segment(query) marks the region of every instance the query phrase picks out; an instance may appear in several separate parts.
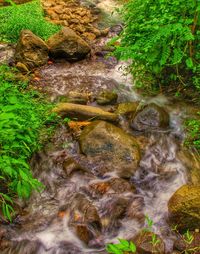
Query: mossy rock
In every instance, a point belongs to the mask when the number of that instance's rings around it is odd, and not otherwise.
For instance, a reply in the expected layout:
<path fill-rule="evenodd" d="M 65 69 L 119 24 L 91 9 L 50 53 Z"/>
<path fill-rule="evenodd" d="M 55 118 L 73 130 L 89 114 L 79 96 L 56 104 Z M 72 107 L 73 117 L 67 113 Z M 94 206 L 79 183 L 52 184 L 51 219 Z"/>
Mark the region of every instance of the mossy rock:
<path fill-rule="evenodd" d="M 178 230 L 182 232 L 188 230 L 192 230 L 199 229 L 200 227 L 200 186 L 186 185 L 184 185 L 178 189 L 173 195 L 170 199 L 168 203 L 169 219 L 170 224 L 176 225 Z"/>

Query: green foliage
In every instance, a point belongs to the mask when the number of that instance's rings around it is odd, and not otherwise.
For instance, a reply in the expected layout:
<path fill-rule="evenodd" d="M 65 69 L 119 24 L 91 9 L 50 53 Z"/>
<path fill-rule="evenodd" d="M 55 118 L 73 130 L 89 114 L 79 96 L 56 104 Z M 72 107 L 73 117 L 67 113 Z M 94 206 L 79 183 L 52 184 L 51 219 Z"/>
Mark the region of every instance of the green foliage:
<path fill-rule="evenodd" d="M 184 236 L 184 240 L 187 244 L 191 244 L 193 242 L 194 238 L 192 234 L 191 234 L 189 230 L 187 230 L 184 235 L 183 238 Z"/>
<path fill-rule="evenodd" d="M 35 93 L 31 92 L 24 92 L 21 86 L 22 82 L 12 82 L 10 81 L 14 75 L 9 71 L 9 67 L 4 66 L 0 66 L 0 206 L 2 209 L 4 216 L 11 221 L 11 214 L 13 211 L 12 205 L 13 203 L 12 198 L 16 196 L 16 194 L 21 198 L 29 198 L 30 194 L 33 189 L 40 191 L 43 187 L 41 183 L 36 179 L 34 179 L 29 166 L 28 160 L 35 151 L 40 148 L 39 137 L 40 130 L 45 123 L 49 124 L 49 118 L 52 122 L 52 117 L 49 113 L 51 106 L 35 98 Z"/>
<path fill-rule="evenodd" d="M 132 69 L 137 86 L 148 86 L 154 84 L 169 84 L 169 82 L 177 83 L 186 86 L 192 85 L 200 90 L 200 14 L 200 1 L 196 0 L 185 1 L 179 0 L 145 0 L 129 0 L 123 7 L 121 11 L 125 26 L 123 31 L 117 40 L 120 41 L 113 43 L 116 47 L 115 54 L 118 58 L 125 60 L 132 59 Z"/>
<path fill-rule="evenodd" d="M 192 118 L 188 119 L 185 121 L 186 135 L 185 145 L 191 147 L 191 148 L 195 148 L 199 150 L 200 148 L 200 117 L 200 112 L 198 112 L 196 118 Z"/>
<path fill-rule="evenodd" d="M 44 19 L 43 11 L 39 1 L 36 0 L 31 2 L 19 5 L 14 5 L 6 7 L 0 8 L 0 40 L 11 42 L 17 42 L 20 33 L 22 29 L 29 29 L 35 34 L 44 39 L 46 39 L 53 34 L 57 32 L 60 28 L 59 26 L 52 24 L 48 22 Z"/>
<path fill-rule="evenodd" d="M 135 244 L 131 241 L 129 241 L 122 239 L 118 239 L 120 243 L 116 244 L 109 244 L 106 246 L 106 250 L 108 253 L 119 254 L 123 254 L 125 252 L 134 253 L 136 252 L 136 248 Z"/>

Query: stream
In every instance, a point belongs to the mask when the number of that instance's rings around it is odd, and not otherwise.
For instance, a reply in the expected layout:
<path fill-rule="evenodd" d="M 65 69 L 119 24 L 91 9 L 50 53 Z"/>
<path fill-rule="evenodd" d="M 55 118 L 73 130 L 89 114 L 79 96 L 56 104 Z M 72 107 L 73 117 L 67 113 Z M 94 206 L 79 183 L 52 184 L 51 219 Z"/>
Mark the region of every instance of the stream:
<path fill-rule="evenodd" d="M 172 253 L 174 237 L 168 223 L 168 200 L 178 188 L 188 182 L 190 177 L 183 157 L 179 156 L 185 134 L 181 124 L 188 113 L 187 107 L 162 95 L 154 97 L 144 97 L 134 92 L 132 76 L 125 73 L 127 63 L 118 62 L 113 56 L 104 57 L 107 51 L 102 49 L 106 42 L 121 30 L 121 26 L 116 24 L 110 31 L 107 37 L 98 39 L 93 51 L 92 57 L 75 63 L 68 63 L 64 61 L 58 61 L 38 69 L 35 74 L 41 79 L 32 81 L 32 86 L 43 92 L 47 93 L 52 102 L 61 102 L 71 91 L 87 96 L 87 104 L 96 107 L 100 107 L 111 112 L 115 112 L 115 105 L 98 106 L 95 100 L 101 90 L 115 91 L 118 95 L 117 103 L 138 102 L 141 107 L 148 104 L 153 103 L 165 109 L 169 116 L 169 127 L 143 132 L 133 130 L 129 125 L 129 119 L 122 115 L 117 126 L 125 132 L 136 137 L 141 148 L 141 158 L 136 171 L 129 179 L 117 176 L 114 162 L 111 157 L 112 169 L 102 173 L 101 169 L 104 159 L 85 156 L 80 150 L 79 137 L 83 129 L 73 130 L 66 125 L 59 125 L 54 135 L 41 151 L 35 154 L 30 162 L 33 173 L 46 187 L 42 193 L 33 193 L 29 201 L 18 200 L 19 212 L 11 225 L 3 225 L 1 231 L 7 231 L 7 247 L 0 253 L 5 254 L 68 254 L 105 253 L 105 244 L 112 242 L 117 242 L 117 238 L 131 239 L 142 229 L 146 226 L 145 215 L 153 220 L 153 231 L 165 241 L 166 253 Z M 111 12 L 115 2 L 102 0 L 96 5 L 101 9 Z"/>

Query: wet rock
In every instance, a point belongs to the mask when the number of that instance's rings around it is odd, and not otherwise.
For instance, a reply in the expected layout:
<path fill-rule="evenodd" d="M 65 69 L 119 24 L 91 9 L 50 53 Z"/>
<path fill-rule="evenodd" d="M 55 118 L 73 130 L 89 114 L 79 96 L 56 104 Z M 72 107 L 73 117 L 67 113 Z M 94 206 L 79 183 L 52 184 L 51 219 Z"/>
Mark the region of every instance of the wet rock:
<path fill-rule="evenodd" d="M 189 172 L 188 173 L 189 182 L 194 185 L 200 185 L 200 156 L 198 152 L 189 150 L 190 149 L 183 148 L 178 152 L 177 156 L 182 163 L 184 163 L 185 167 L 187 168 Z"/>
<path fill-rule="evenodd" d="M 137 249 L 137 253 L 140 254 L 151 254 L 156 253 L 161 254 L 165 254 L 165 245 L 162 239 L 157 235 L 152 232 L 148 232 L 142 231 L 141 232 L 132 239 L 131 239 L 136 245 Z M 155 235 L 158 242 L 158 243 L 154 245 L 151 243 L 152 239 Z"/>
<path fill-rule="evenodd" d="M 89 229 L 88 226 L 84 225 L 79 224 L 81 225 L 76 225 L 75 228 L 75 232 L 79 239 L 87 244 L 88 244 L 91 239 L 93 238 L 93 234 L 92 233 Z"/>
<path fill-rule="evenodd" d="M 8 44 L 4 44 L 0 43 L 0 64 L 9 64 L 13 62 L 14 54 L 15 51 L 13 46 Z"/>
<path fill-rule="evenodd" d="M 118 106 L 116 111 L 115 112 L 116 114 L 121 115 L 129 115 L 131 113 L 136 112 L 137 109 L 139 105 L 139 102 L 126 102 L 124 103 L 120 103 Z"/>
<path fill-rule="evenodd" d="M 126 216 L 131 219 L 137 220 L 143 227 L 145 222 L 144 208 L 145 204 L 144 203 L 144 199 L 141 197 L 135 197 L 128 207 L 127 206 Z"/>
<path fill-rule="evenodd" d="M 95 206 L 87 199 L 85 195 L 79 193 L 75 195 L 71 203 L 70 204 L 70 209 L 71 223 L 73 224 L 77 224 L 81 223 L 92 227 L 96 230 L 99 231 L 101 230 L 101 223 L 100 218 L 97 211 Z"/>
<path fill-rule="evenodd" d="M 87 172 L 87 170 L 72 158 L 70 158 L 66 159 L 63 163 L 63 169 L 65 172 L 67 176 L 68 176 L 77 171 L 86 172 Z"/>
<path fill-rule="evenodd" d="M 16 63 L 19 62 L 25 65 L 28 69 L 32 69 L 46 64 L 48 60 L 48 48 L 45 42 L 41 39 L 28 30 L 22 30 L 16 47 L 15 58 Z"/>
<path fill-rule="evenodd" d="M 184 253 L 187 249 L 190 254 L 189 249 L 193 249 L 194 250 L 193 253 L 198 254 L 200 253 L 200 233 L 196 232 L 190 232 L 191 237 L 191 243 L 190 241 L 187 237 L 186 235 L 182 235 L 178 237 L 178 238 L 174 243 L 174 249 L 180 251 L 182 253 Z"/>
<path fill-rule="evenodd" d="M 96 100 L 99 105 L 110 105 L 108 104 L 112 105 L 116 103 L 118 98 L 118 97 L 117 93 L 113 91 L 114 92 L 110 91 L 103 91 L 97 96 Z"/>
<path fill-rule="evenodd" d="M 50 53 L 52 57 L 57 58 L 63 58 L 69 61 L 77 61 L 85 58 L 91 50 L 88 44 L 72 30 L 69 28 L 65 27 L 59 32 L 52 36 L 48 39 L 47 43 L 50 49 Z"/>
<path fill-rule="evenodd" d="M 119 178 L 113 178 L 107 181 L 103 181 L 90 184 L 89 188 L 93 194 L 94 195 L 101 196 L 105 194 L 119 194 L 127 192 L 131 192 L 134 193 L 135 191 L 135 187 L 127 181 L 123 179 Z"/>
<path fill-rule="evenodd" d="M 33 241 L 26 239 L 23 240 L 19 241 L 15 241 L 5 244 L 5 241 L 4 244 L 8 246 L 6 246 L 1 253 L 4 254 L 10 253 L 11 254 L 31 254 L 40 253 L 44 252 L 44 249 L 42 245 L 39 241 Z"/>
<path fill-rule="evenodd" d="M 133 114 L 132 119 L 130 123 L 131 127 L 136 130 L 140 131 L 144 131 L 153 129 L 158 128 L 164 128 L 168 126 L 169 124 L 169 116 L 167 112 L 164 109 L 153 103 L 151 103 L 143 108 L 143 109 L 139 111 L 135 114 Z"/>
<path fill-rule="evenodd" d="M 134 137 L 126 133 L 121 129 L 109 123 L 102 121 L 95 121 L 84 129 L 81 135 L 79 140 L 81 152 L 89 158 L 96 159 L 96 162 L 102 162 L 103 166 L 102 171 L 103 169 L 104 173 L 112 171 L 117 173 L 119 177 L 127 178 L 131 177 L 137 169 L 140 159 L 140 150 L 137 142 Z"/>
<path fill-rule="evenodd" d="M 53 111 L 63 116 L 66 116 L 73 119 L 74 118 L 80 120 L 98 119 L 110 121 L 114 122 L 118 120 L 118 116 L 116 114 L 108 112 L 96 107 L 81 105 L 70 103 L 61 103 L 57 105 L 57 106 Z"/>
<path fill-rule="evenodd" d="M 168 203 L 169 219 L 170 223 L 174 225 L 177 225 L 177 229 L 181 231 L 188 230 L 186 229 L 192 230 L 199 229 L 200 227 L 200 186 L 184 185 L 178 189 L 173 195 L 170 199 Z"/>
<path fill-rule="evenodd" d="M 107 224 L 111 223 L 115 221 L 123 218 L 126 214 L 126 209 L 129 203 L 129 199 L 122 197 L 114 197 L 107 201 L 107 207 L 106 205 L 103 212 L 103 216 L 104 226 L 108 226 L 109 225 L 105 225 L 105 218 L 107 218 Z"/>

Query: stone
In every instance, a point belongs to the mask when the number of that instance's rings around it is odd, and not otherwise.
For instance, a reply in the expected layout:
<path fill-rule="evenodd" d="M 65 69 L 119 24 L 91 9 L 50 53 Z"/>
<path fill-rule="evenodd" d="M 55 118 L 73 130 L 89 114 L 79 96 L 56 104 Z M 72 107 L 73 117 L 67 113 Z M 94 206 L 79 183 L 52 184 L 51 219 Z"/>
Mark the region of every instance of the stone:
<path fill-rule="evenodd" d="M 182 233 L 182 231 L 199 229 L 200 227 L 200 186 L 184 185 L 181 187 L 173 194 L 168 203 L 169 219 L 170 224 L 176 225 L 178 230 Z"/>
<path fill-rule="evenodd" d="M 14 57 L 14 53 L 15 51 L 13 46 L 5 43 L 0 43 L 0 64 L 9 64 L 13 62 Z"/>
<path fill-rule="evenodd" d="M 16 63 L 19 62 L 25 65 L 30 70 L 34 68 L 39 67 L 46 64 L 48 60 L 48 48 L 46 44 L 43 40 L 32 33 L 31 31 L 27 30 L 22 30 L 16 48 L 15 55 L 15 59 Z"/>
<path fill-rule="evenodd" d="M 118 116 L 116 114 L 108 112 L 96 107 L 89 106 L 76 104 L 70 103 L 59 103 L 53 111 L 63 116 L 66 116 L 72 119 L 75 118 L 79 120 L 99 119 L 114 122 L 118 120 Z"/>
<path fill-rule="evenodd" d="M 84 32 L 82 35 L 83 37 L 89 41 L 92 41 L 96 39 L 96 35 L 94 33 L 88 32 Z"/>
<path fill-rule="evenodd" d="M 72 91 L 70 91 L 67 97 L 68 98 L 68 102 L 72 103 L 81 104 L 87 104 L 87 103 L 89 99 L 89 94 L 87 93 L 83 93 Z"/>
<path fill-rule="evenodd" d="M 135 193 L 135 188 L 132 184 L 125 180 L 121 178 L 113 178 L 106 181 L 97 182 L 90 184 L 90 186 L 89 187 L 94 196 L 95 195 L 102 196 L 105 194 L 121 194 L 127 192 Z"/>
<path fill-rule="evenodd" d="M 102 91 L 97 97 L 96 100 L 99 105 L 110 105 L 108 104 L 112 105 L 116 103 L 118 98 L 118 96 L 116 92 L 108 91 L 104 90 L 106 91 Z"/>
<path fill-rule="evenodd" d="M 136 113 L 134 113 L 130 122 L 130 126 L 134 129 L 138 131 L 146 131 L 158 128 L 164 128 L 168 126 L 169 124 L 169 116 L 167 112 L 164 109 L 157 105 L 153 103 L 152 103 L 148 105 L 147 105 L 142 109 Z"/>
<path fill-rule="evenodd" d="M 88 244 L 91 239 L 93 238 L 93 234 L 92 233 L 89 229 L 88 226 L 87 226 L 83 224 L 79 224 L 75 226 L 75 227 L 76 234 L 80 240 L 87 244 Z"/>
<path fill-rule="evenodd" d="M 87 169 L 86 169 L 77 162 L 72 158 L 70 158 L 66 159 L 63 163 L 63 169 L 67 176 L 68 176 L 74 173 L 75 172 L 79 171 L 83 172 L 87 172 Z"/>
<path fill-rule="evenodd" d="M 110 28 L 106 28 L 106 29 L 101 30 L 101 36 L 107 36 L 110 30 Z"/>
<path fill-rule="evenodd" d="M 86 155 L 88 159 L 92 159 L 100 167 L 100 174 L 103 174 L 107 172 L 116 172 L 119 177 L 126 178 L 133 176 L 138 167 L 140 159 L 140 149 L 136 140 L 134 137 L 128 134 L 121 129 L 107 122 L 101 121 L 94 121 L 94 122 L 84 128 L 84 129 L 80 136 L 79 141 L 81 152 Z"/>
<path fill-rule="evenodd" d="M 135 244 L 137 248 L 137 253 L 140 254 L 151 254 L 156 253 L 161 254 L 165 254 L 165 245 L 162 239 L 156 234 L 152 232 L 141 231 L 141 232 L 136 235 L 136 236 L 131 239 Z M 153 237 L 156 236 L 156 238 L 159 242 L 154 246 L 151 242 L 152 241 L 152 237 Z"/>
<path fill-rule="evenodd" d="M 16 67 L 19 71 L 25 74 L 29 72 L 29 70 L 26 65 L 20 62 L 17 62 Z"/>
<path fill-rule="evenodd" d="M 76 61 L 84 59 L 90 52 L 91 50 L 88 44 L 72 30 L 70 28 L 64 27 L 63 29 L 48 39 L 47 43 L 50 49 L 50 55 L 54 58 L 63 58 L 69 61 Z"/>
<path fill-rule="evenodd" d="M 189 183 L 191 183 L 193 185 L 200 185 L 200 154 L 196 151 L 190 151 L 192 150 L 185 148 L 187 147 L 181 147 L 183 148 L 179 151 L 178 152 L 177 156 L 178 158 L 184 165 L 187 168 L 188 172 L 188 177 Z"/>
<path fill-rule="evenodd" d="M 182 253 L 184 253 L 186 250 L 193 249 L 195 252 L 192 253 L 199 254 L 200 254 L 200 233 L 198 232 L 190 232 L 190 234 L 193 238 L 191 242 L 189 241 L 185 235 L 180 235 L 176 241 L 174 243 L 174 247 L 173 245 L 174 250 L 177 250 L 181 252 Z"/>
<path fill-rule="evenodd" d="M 69 209 L 70 207 L 70 223 L 73 224 L 79 224 L 81 223 L 85 225 L 89 226 L 98 231 L 102 230 L 101 229 L 101 223 L 100 218 L 97 211 L 96 207 L 88 200 L 84 194 L 79 193 L 78 192 L 70 203 Z"/>
<path fill-rule="evenodd" d="M 123 102 L 125 103 L 120 103 L 117 108 L 115 112 L 116 114 L 121 115 L 130 115 L 128 114 L 136 112 L 139 105 L 139 102 Z"/>

